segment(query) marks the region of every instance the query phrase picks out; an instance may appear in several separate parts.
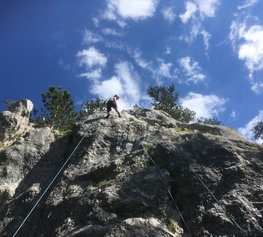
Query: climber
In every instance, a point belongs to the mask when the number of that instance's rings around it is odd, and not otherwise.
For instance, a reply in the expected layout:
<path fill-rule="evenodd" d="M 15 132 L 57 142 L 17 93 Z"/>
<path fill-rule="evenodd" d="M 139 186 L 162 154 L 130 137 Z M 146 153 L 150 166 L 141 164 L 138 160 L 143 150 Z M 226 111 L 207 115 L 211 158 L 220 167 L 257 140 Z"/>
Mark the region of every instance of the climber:
<path fill-rule="evenodd" d="M 120 119 L 121 117 L 120 112 L 118 110 L 117 101 L 119 98 L 119 96 L 117 95 L 115 95 L 107 101 L 107 116 L 104 118 L 109 118 L 111 115 L 111 108 L 114 108 L 117 113 Z"/>

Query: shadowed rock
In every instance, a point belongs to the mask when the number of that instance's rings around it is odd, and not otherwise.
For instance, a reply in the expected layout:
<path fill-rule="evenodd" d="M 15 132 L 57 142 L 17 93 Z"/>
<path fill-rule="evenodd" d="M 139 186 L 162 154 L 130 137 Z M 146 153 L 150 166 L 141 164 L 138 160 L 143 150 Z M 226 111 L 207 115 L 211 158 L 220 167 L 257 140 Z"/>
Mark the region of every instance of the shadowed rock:
<path fill-rule="evenodd" d="M 40 195 L 85 133 L 86 136 L 68 164 L 24 225 L 17 236 L 71 236 L 122 237 L 131 236 L 142 237 L 146 236 L 167 237 L 190 236 L 189 230 L 193 236 L 245 236 L 262 236 L 263 226 L 262 186 L 263 152 L 262 146 L 249 141 L 236 131 L 227 127 L 199 123 L 187 124 L 176 121 L 164 112 L 140 108 L 130 111 L 124 111 L 121 118 L 104 119 L 103 114 L 98 112 L 78 123 L 70 136 L 55 141 L 52 131 L 47 128 L 31 129 L 27 135 L 0 153 L 0 180 L 4 180 L 5 184 L 0 183 L 0 190 L 11 190 L 8 197 L 2 195 L 0 213 L 0 236 L 11 236 L 30 210 Z M 156 165 L 156 167 L 148 155 L 149 153 Z M 207 187 L 216 199 L 208 192 Z"/>

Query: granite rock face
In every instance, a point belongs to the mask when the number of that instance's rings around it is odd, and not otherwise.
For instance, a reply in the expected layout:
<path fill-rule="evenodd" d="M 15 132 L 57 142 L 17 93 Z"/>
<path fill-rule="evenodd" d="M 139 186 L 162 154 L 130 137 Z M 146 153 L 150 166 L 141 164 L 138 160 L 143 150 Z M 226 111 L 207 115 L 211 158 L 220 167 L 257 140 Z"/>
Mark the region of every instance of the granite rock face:
<path fill-rule="evenodd" d="M 187 124 L 176 121 L 164 112 L 144 109 L 138 109 L 122 112 L 122 118 L 105 119 L 100 112 L 78 123 L 71 134 L 56 141 L 50 128 L 32 128 L 28 134 L 0 153 L 0 187 L 1 197 L 0 220 L 0 236 L 12 236 L 43 192 L 47 191 L 35 209 L 16 235 L 19 236 L 76 236 L 117 237 L 136 236 L 140 237 L 149 236 L 159 237 L 186 236 L 262 236 L 263 230 L 263 171 L 263 147 L 247 140 L 233 129 L 197 123 Z M 65 162 L 70 157 L 69 161 L 50 188 L 46 188 Z M 77 145 L 78 149 L 71 153 Z"/>
<path fill-rule="evenodd" d="M 10 105 L 8 109 L 10 110 L 2 112 L 0 114 L 0 149 L 11 144 L 18 138 L 22 136 L 28 131 L 29 127 L 29 115 L 33 108 L 33 104 L 30 100 L 24 99 Z"/>

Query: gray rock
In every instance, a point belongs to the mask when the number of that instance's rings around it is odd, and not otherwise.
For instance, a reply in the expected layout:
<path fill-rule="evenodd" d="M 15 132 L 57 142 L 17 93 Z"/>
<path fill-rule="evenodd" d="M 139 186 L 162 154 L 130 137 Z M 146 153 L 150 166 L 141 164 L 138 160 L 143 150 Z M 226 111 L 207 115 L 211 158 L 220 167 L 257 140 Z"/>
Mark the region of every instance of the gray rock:
<path fill-rule="evenodd" d="M 24 135 L 29 129 L 29 115 L 33 108 L 33 103 L 29 100 L 24 99 L 24 100 L 19 101 L 10 105 L 9 106 L 9 111 L 5 111 L 1 113 L 0 114 L 0 150 L 2 147 L 2 149 L 11 144 L 20 137 Z"/>
<path fill-rule="evenodd" d="M 76 126 L 70 137 L 55 142 L 50 130 L 32 130 L 28 138 L 15 143 L 4 152 L 0 153 L 2 177 L 6 176 L 5 183 L 10 177 L 14 179 L 13 193 L 0 209 L 0 236 L 10 236 L 23 220 L 45 188 L 55 175 L 81 138 L 85 135 L 84 139 L 68 164 L 63 170 L 36 209 L 21 229 L 19 236 L 101 236 L 105 237 L 148 236 L 187 236 L 190 229 L 192 236 L 243 236 L 245 231 L 247 236 L 262 236 L 263 229 L 262 204 L 262 167 L 263 150 L 261 146 L 246 139 L 236 131 L 222 126 L 215 126 L 196 123 L 192 124 L 180 123 L 161 111 L 141 109 L 122 112 L 122 118 L 103 119 L 105 115 L 99 112 L 80 122 Z"/>
<path fill-rule="evenodd" d="M 8 110 L 13 113 L 23 116 L 29 116 L 30 113 L 33 109 L 33 104 L 30 100 L 26 99 L 23 99 L 21 100 L 11 104 L 8 106 Z"/>

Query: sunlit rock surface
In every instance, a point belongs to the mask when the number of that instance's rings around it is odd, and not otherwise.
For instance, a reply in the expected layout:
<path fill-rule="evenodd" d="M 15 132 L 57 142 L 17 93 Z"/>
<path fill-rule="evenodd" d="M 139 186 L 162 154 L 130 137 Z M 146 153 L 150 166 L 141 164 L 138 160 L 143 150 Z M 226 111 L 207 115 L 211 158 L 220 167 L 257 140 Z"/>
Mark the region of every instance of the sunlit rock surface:
<path fill-rule="evenodd" d="M 56 139 L 49 128 L 32 128 L 11 146 L 0 152 L 0 190 L 1 194 L 0 223 L 0 236 L 12 236 L 60 168 L 84 135 L 84 139 L 66 166 L 21 228 L 16 236 L 93 236 L 100 237 L 152 236 L 156 237 L 189 236 L 262 236 L 263 230 L 263 171 L 263 147 L 247 140 L 235 130 L 221 126 L 214 126 L 197 123 L 187 124 L 176 121 L 164 112 L 145 109 L 138 109 L 122 112 L 122 118 L 105 119 L 103 114 L 98 112 L 78 123 L 71 135 Z"/>

